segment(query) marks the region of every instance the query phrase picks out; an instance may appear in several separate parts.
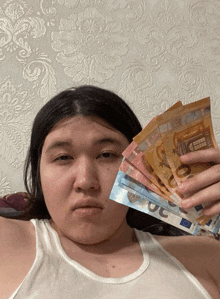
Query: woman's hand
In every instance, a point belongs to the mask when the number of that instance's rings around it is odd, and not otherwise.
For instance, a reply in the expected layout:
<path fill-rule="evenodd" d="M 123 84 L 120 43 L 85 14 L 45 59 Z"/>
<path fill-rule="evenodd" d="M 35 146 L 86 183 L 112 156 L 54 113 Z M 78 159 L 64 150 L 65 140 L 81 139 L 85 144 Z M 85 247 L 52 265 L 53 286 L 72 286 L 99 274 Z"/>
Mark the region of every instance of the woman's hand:
<path fill-rule="evenodd" d="M 203 214 L 207 216 L 212 216 L 216 215 L 220 213 L 220 153 L 219 149 L 209 148 L 210 149 L 202 150 L 198 151 L 189 153 L 180 157 L 181 162 L 188 164 L 200 162 L 210 162 L 214 164 L 208 169 L 183 182 L 177 189 L 183 196 L 183 198 L 180 205 L 183 209 L 187 210 L 197 205 L 201 204 L 205 204 L 206 206 L 203 210 Z"/>

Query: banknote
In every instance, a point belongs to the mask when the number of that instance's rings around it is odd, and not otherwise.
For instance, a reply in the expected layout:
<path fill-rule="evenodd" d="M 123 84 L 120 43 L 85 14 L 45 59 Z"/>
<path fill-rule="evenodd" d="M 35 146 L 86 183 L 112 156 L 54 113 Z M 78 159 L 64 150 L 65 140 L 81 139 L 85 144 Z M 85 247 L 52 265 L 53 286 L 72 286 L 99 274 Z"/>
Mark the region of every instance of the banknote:
<path fill-rule="evenodd" d="M 120 170 L 131 177 L 138 181 L 144 185 L 150 190 L 160 194 L 161 195 L 160 189 L 155 185 L 153 184 L 151 180 L 150 180 L 145 176 L 144 176 L 142 172 L 140 172 L 138 168 L 137 168 L 132 164 L 125 158 L 124 158 L 120 166 L 119 170 Z"/>
<path fill-rule="evenodd" d="M 139 150 L 143 152 L 144 159 L 148 161 L 154 171 L 166 188 L 172 195 L 173 199 L 178 205 L 181 199 L 179 195 L 176 191 L 177 186 L 177 182 L 176 182 L 166 156 L 166 153 L 164 147 L 163 140 L 160 133 L 158 123 L 158 118 L 163 116 L 160 115 L 153 118 L 151 122 L 150 121 L 141 132 L 133 138 L 134 142 L 138 145 Z M 173 114 L 176 109 L 182 108 L 183 104 L 179 101 L 169 108 L 167 111 Z"/>
<path fill-rule="evenodd" d="M 179 157 L 184 151 L 177 153 L 172 137 L 175 136 L 175 125 L 179 124 L 178 129 L 183 131 L 184 127 L 184 123 L 179 120 L 180 116 L 185 115 L 184 119 L 188 126 L 187 128 L 190 133 L 195 135 L 195 130 L 192 130 L 194 121 L 200 117 L 200 124 L 201 122 L 201 114 L 204 123 L 204 118 L 206 121 L 206 125 L 209 129 L 210 134 L 209 143 L 210 148 L 210 138 L 215 147 L 216 145 L 212 129 L 210 114 L 210 105 L 209 98 L 208 98 L 183 106 L 179 101 L 164 113 L 154 118 L 138 135 L 134 137 L 134 141 L 137 143 L 138 147 L 143 153 L 144 158 L 147 160 L 165 186 L 167 190 L 169 190 L 172 195 L 170 196 L 176 204 L 179 204 L 182 196 L 175 190 L 180 182 L 177 178 L 174 170 L 179 170 L 178 174 L 180 177 L 187 167 L 188 170 L 191 166 L 195 174 L 200 172 L 211 165 L 208 163 L 202 163 L 204 166 L 198 163 L 195 166 L 191 164 L 190 166 L 181 163 Z M 203 205 L 198 205 L 190 210 L 190 213 L 195 217 L 197 217 L 197 221 L 203 224 L 209 221 L 210 217 L 202 215 Z M 200 149 L 198 142 L 202 140 L 197 141 L 197 146 L 195 150 Z M 178 169 L 174 163 L 178 162 L 180 164 Z"/>
<path fill-rule="evenodd" d="M 187 212 L 183 210 L 178 206 L 166 200 L 150 190 L 143 186 L 138 182 L 136 182 L 131 178 L 123 172 L 119 171 L 114 184 L 110 195 L 110 199 L 150 215 L 164 222 L 172 225 L 188 233 L 195 235 L 202 235 L 206 234 L 215 236 L 215 237 L 219 235 L 219 230 L 220 222 L 219 217 L 203 226 L 196 222 L 193 222 L 191 216 Z"/>
<path fill-rule="evenodd" d="M 177 213 L 177 215 L 180 215 L 190 221 L 196 223 L 198 223 L 197 216 L 191 215 L 190 210 L 186 211 L 181 208 L 177 205 L 168 201 L 164 198 L 156 194 L 151 192 L 143 185 L 138 181 L 135 180 L 127 174 L 126 176 L 124 172 L 122 175 L 121 173 L 120 183 L 123 188 L 128 189 L 136 194 L 138 193 L 144 195 L 145 197 L 149 197 L 150 193 L 152 195 L 150 198 L 151 201 L 167 210 L 170 210 L 173 214 Z M 209 226 L 211 227 L 217 223 L 219 219 L 220 216 L 218 215 L 209 220 Z"/>
<path fill-rule="evenodd" d="M 171 112 L 167 110 L 163 115 L 158 116 L 157 120 L 159 124 L 160 133 L 162 138 L 167 160 L 172 171 L 175 181 L 178 185 L 182 182 L 205 170 L 211 166 L 210 163 L 197 163 L 188 165 L 181 162 L 179 158 L 182 154 L 212 147 L 218 148 L 214 136 L 211 119 L 210 108 L 210 98 L 206 98 L 178 108 L 175 112 L 175 116 L 173 119 Z M 203 205 L 199 205 L 194 208 L 194 215 L 199 214 L 198 222 L 203 223 L 209 221 L 210 217 L 204 216 L 202 214 Z"/>
<path fill-rule="evenodd" d="M 186 212 L 178 206 L 182 195 L 176 191 L 177 186 L 186 179 L 210 167 L 210 163 L 201 163 L 186 165 L 180 162 L 179 156 L 188 152 L 211 147 L 217 147 L 212 128 L 210 109 L 210 99 L 206 98 L 199 101 L 186 105 L 178 102 L 163 113 L 153 118 L 138 135 L 133 138 L 133 142 L 127 147 L 123 153 L 124 158 L 119 171 L 113 190 L 120 190 L 120 194 L 125 193 L 125 204 L 130 205 L 132 201 L 131 199 L 142 198 L 141 203 L 137 200 L 139 208 L 143 206 L 144 199 L 148 202 L 146 206 L 156 205 L 158 210 L 163 209 L 169 213 L 169 223 L 179 218 L 184 219 L 197 227 L 193 233 L 204 230 L 208 232 L 218 234 L 220 224 L 219 215 L 214 217 L 207 217 L 202 214 L 203 205 L 199 205 L 190 209 Z M 115 192 L 111 193 L 112 199 L 118 201 L 120 197 Z M 150 213 L 147 209 L 143 208 L 141 212 Z M 130 204 L 127 197 L 127 192 L 129 193 Z M 178 227 L 177 222 L 174 225 Z"/>
<path fill-rule="evenodd" d="M 169 200 L 173 201 L 172 197 L 172 193 L 167 189 L 153 169 L 150 165 L 146 158 L 143 156 L 143 152 L 139 149 L 137 144 L 133 141 L 126 149 L 126 150 L 122 153 L 126 160 L 133 165 L 133 167 L 137 168 L 148 180 L 152 182 L 153 185 L 157 187 L 158 190 L 160 190 L 160 194 L 162 195 Z M 153 188 L 152 191 L 156 192 Z"/>
<path fill-rule="evenodd" d="M 148 161 L 155 173 L 160 179 L 163 184 L 170 193 L 170 194 L 174 195 L 173 198 L 174 202 L 179 203 L 181 199 L 175 192 L 178 185 L 175 180 L 171 169 L 167 161 L 162 138 L 161 137 L 157 122 L 157 118 L 154 119 L 148 126 L 143 129 L 141 133 L 134 137 L 134 142 L 137 143 L 138 147 L 143 153 L 144 159 Z"/>
<path fill-rule="evenodd" d="M 162 137 L 167 159 L 174 176 L 176 182 L 179 184 L 188 178 L 210 167 L 210 163 L 197 163 L 188 165 L 181 163 L 179 156 L 187 153 L 212 147 L 218 148 L 214 136 L 211 119 L 210 106 L 210 98 L 206 98 L 199 101 L 194 102 L 179 108 L 175 112 L 175 116 L 173 119 L 171 112 L 167 110 L 163 115 L 158 116 L 157 120 L 159 124 L 159 130 Z"/>

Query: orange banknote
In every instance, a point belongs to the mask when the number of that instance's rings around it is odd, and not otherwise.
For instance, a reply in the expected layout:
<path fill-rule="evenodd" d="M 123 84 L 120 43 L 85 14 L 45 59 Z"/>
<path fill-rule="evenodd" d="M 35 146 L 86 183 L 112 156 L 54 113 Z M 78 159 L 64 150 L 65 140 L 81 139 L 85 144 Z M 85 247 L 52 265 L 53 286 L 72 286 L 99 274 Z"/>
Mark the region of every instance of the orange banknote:
<path fill-rule="evenodd" d="M 179 184 L 185 180 L 210 167 L 210 163 L 199 163 L 187 165 L 181 162 L 179 157 L 184 154 L 190 152 L 211 147 L 217 147 L 213 132 L 210 110 L 210 99 L 206 98 L 184 106 L 180 101 L 176 103 L 163 113 L 153 118 L 144 128 L 140 133 L 133 138 L 133 141 L 123 153 L 126 160 L 120 171 L 126 172 L 125 167 L 130 166 L 129 170 L 131 177 L 139 176 L 140 181 L 144 182 L 147 187 L 167 199 L 174 202 L 178 205 L 182 196 L 176 190 Z M 206 217 L 202 215 L 202 210 L 204 206 L 200 205 L 189 210 L 189 214 L 192 215 L 197 222 L 203 225 L 209 221 L 210 217 Z"/>

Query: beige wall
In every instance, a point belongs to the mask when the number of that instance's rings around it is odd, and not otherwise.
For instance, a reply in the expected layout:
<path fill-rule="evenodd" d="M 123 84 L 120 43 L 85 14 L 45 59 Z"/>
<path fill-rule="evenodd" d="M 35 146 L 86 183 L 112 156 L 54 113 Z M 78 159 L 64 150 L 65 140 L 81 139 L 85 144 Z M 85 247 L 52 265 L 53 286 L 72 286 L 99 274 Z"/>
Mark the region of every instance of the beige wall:
<path fill-rule="evenodd" d="M 124 98 L 133 108 L 144 126 L 155 115 L 162 112 L 179 99 L 185 104 L 210 95 L 212 106 L 212 116 L 215 134 L 218 144 L 220 144 L 220 128 L 219 124 L 220 108 L 220 1 L 214 0 L 113 0 L 1 0 L 0 5 L 0 189 L 0 195 L 23 190 L 23 165 L 26 154 L 32 120 L 40 107 L 56 93 L 67 87 L 85 84 L 92 84 L 113 90 Z"/>

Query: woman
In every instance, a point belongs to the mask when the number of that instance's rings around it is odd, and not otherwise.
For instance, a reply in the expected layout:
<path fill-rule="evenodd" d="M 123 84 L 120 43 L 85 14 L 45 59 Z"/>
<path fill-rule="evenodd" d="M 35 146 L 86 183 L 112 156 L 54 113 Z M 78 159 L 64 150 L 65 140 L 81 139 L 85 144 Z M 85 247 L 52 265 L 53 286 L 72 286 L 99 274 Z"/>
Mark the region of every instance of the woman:
<path fill-rule="evenodd" d="M 90 86 L 84 86 L 65 91 L 55 97 L 42 108 L 35 119 L 32 131 L 31 143 L 26 166 L 26 185 L 33 202 L 31 213 L 36 219 L 29 222 L 2 219 L 0 225 L 1 249 L 0 284 L 1 298 L 81 298 L 154 298 L 218 298 L 218 267 L 216 262 L 218 251 L 218 242 L 210 239 L 187 236 L 179 237 L 152 236 L 146 233 L 135 230 L 128 226 L 126 219 L 128 208 L 108 199 L 122 158 L 121 154 L 141 128 L 137 118 L 126 104 L 112 92 Z M 211 178 L 203 174 L 202 186 L 183 187 L 192 194 L 200 192 L 200 202 L 206 201 L 206 185 L 210 186 L 214 205 L 218 205 L 219 192 L 216 187 L 219 181 L 218 172 Z M 210 152 L 209 161 L 217 162 L 219 153 L 215 150 Z M 190 158 L 195 162 L 199 154 Z M 31 176 L 29 181 L 28 176 L 29 168 Z"/>

